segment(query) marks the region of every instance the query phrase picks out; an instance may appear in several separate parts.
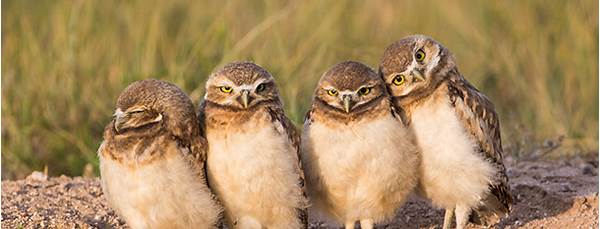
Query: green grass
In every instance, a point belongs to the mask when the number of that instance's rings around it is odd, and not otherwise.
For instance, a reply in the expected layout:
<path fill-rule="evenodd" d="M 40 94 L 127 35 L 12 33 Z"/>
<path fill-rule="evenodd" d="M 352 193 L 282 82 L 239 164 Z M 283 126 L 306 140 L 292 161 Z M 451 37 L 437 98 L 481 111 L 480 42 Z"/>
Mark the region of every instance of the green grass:
<path fill-rule="evenodd" d="M 455 53 L 461 72 L 495 102 L 502 121 L 504 144 L 508 154 L 527 155 L 545 139 L 563 135 L 564 154 L 580 154 L 598 151 L 598 6 L 596 1 L 402 1 L 260 1 L 62 1 L 6 0 L 2 4 L 2 179 L 17 178 L 47 166 L 51 175 L 80 175 L 87 164 L 97 165 L 96 150 L 102 139 L 102 129 L 111 117 L 117 95 L 131 81 L 147 78 L 157 78 L 173 82 L 187 91 L 197 105 L 202 96 L 205 78 L 217 67 L 234 60 L 252 60 L 269 70 L 276 78 L 283 95 L 288 115 L 299 125 L 310 103 L 312 93 L 319 77 L 329 66 L 344 60 L 358 60 L 375 67 L 385 46 L 409 34 L 427 34 L 438 40 Z"/>

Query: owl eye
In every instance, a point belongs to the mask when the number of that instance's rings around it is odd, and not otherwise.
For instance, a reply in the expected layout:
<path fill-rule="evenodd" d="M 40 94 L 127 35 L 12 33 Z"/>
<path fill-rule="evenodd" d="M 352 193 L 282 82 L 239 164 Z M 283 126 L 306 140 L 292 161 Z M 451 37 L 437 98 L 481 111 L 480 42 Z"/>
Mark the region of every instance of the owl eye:
<path fill-rule="evenodd" d="M 143 110 L 139 109 L 141 110 L 134 110 L 129 112 L 129 114 L 137 114 L 142 113 L 145 111 Z"/>
<path fill-rule="evenodd" d="M 363 96 L 369 94 L 371 90 L 372 89 L 367 87 L 363 87 L 359 89 L 358 93 Z"/>
<path fill-rule="evenodd" d="M 404 83 L 405 80 L 403 75 L 398 75 L 394 77 L 392 82 L 394 82 L 392 83 L 398 86 Z"/>
<path fill-rule="evenodd" d="M 259 84 L 256 88 L 256 92 L 261 92 L 265 90 L 266 89 L 266 85 L 263 83 Z"/>
<path fill-rule="evenodd" d="M 425 52 L 423 50 L 419 49 L 415 54 L 415 56 L 414 54 L 416 60 L 419 61 L 423 61 L 425 58 Z"/>
<path fill-rule="evenodd" d="M 145 107 L 136 107 L 138 108 L 134 108 L 126 112 L 126 113 L 130 114 L 130 115 L 143 113 L 147 111 L 148 109 Z"/>
<path fill-rule="evenodd" d="M 338 95 L 338 91 L 334 89 L 331 89 L 327 90 L 327 93 L 331 96 L 336 96 Z"/>
<path fill-rule="evenodd" d="M 220 89 L 222 92 L 227 93 L 231 93 L 233 89 L 231 87 L 227 86 L 221 86 Z"/>

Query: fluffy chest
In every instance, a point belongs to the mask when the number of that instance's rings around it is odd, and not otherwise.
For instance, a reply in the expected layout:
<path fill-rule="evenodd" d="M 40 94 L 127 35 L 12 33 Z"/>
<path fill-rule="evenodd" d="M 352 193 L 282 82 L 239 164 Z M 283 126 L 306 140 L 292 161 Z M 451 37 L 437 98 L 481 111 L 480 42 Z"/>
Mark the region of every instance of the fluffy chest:
<path fill-rule="evenodd" d="M 412 122 L 418 142 L 424 152 L 424 157 L 432 157 L 428 160 L 452 161 L 461 160 L 466 157 L 474 156 L 476 147 L 474 139 L 469 135 L 453 107 L 451 107 L 448 99 L 444 98 L 432 100 L 426 102 L 415 110 L 412 115 Z"/>
<path fill-rule="evenodd" d="M 267 122 L 253 123 L 251 122 L 234 128 L 216 129 L 207 129 L 207 138 L 209 145 L 209 151 L 208 153 L 209 161 L 218 161 L 225 164 L 232 169 L 248 167 L 250 165 L 254 165 L 260 167 L 272 163 L 289 160 L 289 154 L 293 152 L 293 148 L 287 136 L 281 126 L 276 123 Z"/>
<path fill-rule="evenodd" d="M 291 183 L 296 182 L 298 176 L 294 172 L 294 166 L 297 163 L 295 159 L 296 151 L 284 130 L 278 123 L 263 121 L 256 121 L 239 125 L 233 128 L 221 129 L 207 129 L 207 139 L 209 144 L 208 159 L 208 165 L 210 176 L 225 190 L 239 190 L 253 187 L 269 187 L 268 183 L 276 177 L 288 176 L 295 174 L 295 178 L 290 180 Z M 258 190 L 247 190 L 253 192 Z"/>
<path fill-rule="evenodd" d="M 130 222 L 145 221 L 152 224 L 157 224 L 165 221 L 197 215 L 196 209 L 198 205 L 210 208 L 213 204 L 204 184 L 200 182 L 200 177 L 192 171 L 187 161 L 179 154 L 168 154 L 168 156 L 155 161 L 134 166 L 126 165 L 100 155 L 100 170 L 102 178 L 102 186 L 107 198 L 113 207 Z M 172 148 L 163 150 L 176 150 Z"/>
<path fill-rule="evenodd" d="M 316 121 L 306 128 L 302 139 L 303 153 L 306 158 L 308 166 L 318 166 L 320 169 L 310 169 L 314 171 L 318 170 L 322 174 L 313 175 L 327 178 L 331 177 L 333 182 L 343 184 L 362 177 L 369 180 L 374 176 L 379 176 L 394 170 L 389 168 L 397 166 L 400 160 L 411 159 L 408 161 L 415 162 L 412 158 L 416 158 L 416 151 L 411 138 L 407 131 L 397 119 L 390 114 L 366 121 L 333 128 Z"/>
<path fill-rule="evenodd" d="M 479 201 L 481 197 L 488 189 L 489 182 L 495 171 L 491 164 L 484 160 L 478 151 L 478 147 L 474 137 L 470 135 L 447 98 L 443 97 L 439 99 L 426 101 L 413 111 L 412 118 L 412 124 L 420 147 L 422 151 L 422 158 L 420 184 L 421 191 L 436 205 L 444 207 L 452 207 L 459 203 L 463 204 L 472 205 Z M 455 187 L 450 189 L 447 187 Z"/>
<path fill-rule="evenodd" d="M 102 174 L 103 180 L 108 187 L 115 188 L 115 191 L 119 189 L 128 190 L 127 192 L 119 192 L 124 196 L 130 194 L 137 197 L 132 199 L 140 199 L 145 198 L 149 200 L 165 192 L 157 190 L 166 187 L 171 187 L 174 185 L 183 185 L 178 182 L 186 183 L 185 181 L 195 179 L 194 175 L 189 171 L 189 167 L 181 156 L 175 155 L 169 157 L 165 157 L 152 163 L 145 164 L 133 167 L 119 163 L 108 158 L 100 157 L 101 161 L 100 169 Z M 163 174 L 157 177 L 156 174 Z"/>
<path fill-rule="evenodd" d="M 274 209 L 280 208 L 293 209 L 299 205 L 301 198 L 298 186 L 299 175 L 297 169 L 296 151 L 283 128 L 278 123 L 257 121 L 243 124 L 231 129 L 207 129 L 207 139 L 209 144 L 208 159 L 207 163 L 209 182 L 224 205 L 232 222 L 238 220 L 245 215 L 251 215 L 262 222 L 272 221 L 278 217 Z"/>
<path fill-rule="evenodd" d="M 410 134 L 396 118 L 389 114 L 365 121 L 335 128 L 330 125 L 326 125 L 316 120 L 305 128 L 302 143 L 302 156 L 311 196 L 321 202 L 322 207 L 337 217 L 340 222 L 355 219 L 366 216 L 382 219 L 394 212 L 417 182 L 416 174 L 419 163 L 417 149 Z"/>
<path fill-rule="evenodd" d="M 320 122 L 315 122 L 311 124 L 305 132 L 305 138 L 313 149 L 315 149 L 321 157 L 331 156 L 333 158 L 347 158 L 351 160 L 358 159 L 357 157 L 373 154 L 381 150 L 387 151 L 398 144 L 393 141 L 398 139 L 404 135 L 405 131 L 401 126 L 400 122 L 395 119 L 392 115 L 385 115 L 375 119 L 334 127 L 325 125 Z"/>

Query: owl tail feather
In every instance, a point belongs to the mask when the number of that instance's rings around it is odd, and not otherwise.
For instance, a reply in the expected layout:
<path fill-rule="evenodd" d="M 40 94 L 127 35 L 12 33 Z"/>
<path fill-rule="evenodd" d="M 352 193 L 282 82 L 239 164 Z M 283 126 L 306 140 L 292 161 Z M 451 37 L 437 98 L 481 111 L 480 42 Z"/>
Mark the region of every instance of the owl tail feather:
<path fill-rule="evenodd" d="M 495 212 L 485 207 L 481 207 L 472 211 L 470 216 L 469 221 L 474 224 L 486 227 L 489 227 L 496 224 L 503 218 L 506 213 L 499 215 Z M 486 209 L 481 209 L 484 208 Z"/>
<path fill-rule="evenodd" d="M 491 191 L 482 202 L 482 204 L 476 208 L 473 209 L 470 215 L 469 221 L 475 224 L 488 227 L 496 224 L 500 222 L 503 218 L 507 216 L 510 210 L 512 203 L 512 197 L 506 191 L 505 186 L 496 187 L 491 187 Z"/>

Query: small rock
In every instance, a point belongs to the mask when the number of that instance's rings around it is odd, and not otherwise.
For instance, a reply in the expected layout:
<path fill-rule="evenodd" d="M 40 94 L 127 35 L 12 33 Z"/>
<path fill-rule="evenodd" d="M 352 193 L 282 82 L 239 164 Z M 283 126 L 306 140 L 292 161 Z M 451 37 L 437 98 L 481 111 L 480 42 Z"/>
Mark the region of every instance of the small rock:
<path fill-rule="evenodd" d="M 561 188 L 561 190 L 559 191 L 564 192 L 573 192 L 574 190 L 570 187 L 567 185 L 562 185 Z"/>
<path fill-rule="evenodd" d="M 583 174 L 588 175 L 594 175 L 594 170 L 593 166 L 592 166 L 588 164 L 584 166 L 582 170 Z"/>
<path fill-rule="evenodd" d="M 40 181 L 47 181 L 48 178 L 47 175 L 39 171 L 33 171 L 30 175 L 26 177 L 27 180 Z"/>
<path fill-rule="evenodd" d="M 514 222 L 514 225 L 521 226 L 523 226 L 523 222 L 519 220 L 518 220 Z"/>

